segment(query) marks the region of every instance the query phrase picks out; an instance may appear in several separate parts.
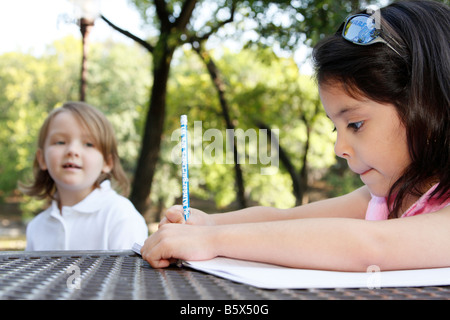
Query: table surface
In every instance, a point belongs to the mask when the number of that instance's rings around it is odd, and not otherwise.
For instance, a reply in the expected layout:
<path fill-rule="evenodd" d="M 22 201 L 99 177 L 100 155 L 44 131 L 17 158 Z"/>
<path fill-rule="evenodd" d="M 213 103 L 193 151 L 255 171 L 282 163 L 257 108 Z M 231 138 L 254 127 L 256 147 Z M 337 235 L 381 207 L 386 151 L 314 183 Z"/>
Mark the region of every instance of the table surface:
<path fill-rule="evenodd" d="M 153 269 L 137 255 L 131 251 L 70 251 L 48 252 L 11 252 L 0 252 L 0 299 L 72 299 L 76 300 L 105 299 L 114 299 L 129 300 L 133 299 L 174 300 L 256 300 L 345 299 L 450 299 L 450 286 L 410 288 L 352 289 L 289 289 L 271 290 L 261 289 L 231 281 L 190 269 L 174 267 L 163 269 Z"/>

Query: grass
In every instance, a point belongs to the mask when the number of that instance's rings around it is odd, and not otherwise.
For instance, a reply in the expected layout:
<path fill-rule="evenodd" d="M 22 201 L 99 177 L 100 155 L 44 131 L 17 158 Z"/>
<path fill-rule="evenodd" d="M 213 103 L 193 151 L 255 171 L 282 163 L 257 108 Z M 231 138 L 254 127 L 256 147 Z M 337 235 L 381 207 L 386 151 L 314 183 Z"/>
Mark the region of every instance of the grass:
<path fill-rule="evenodd" d="M 26 237 L 23 235 L 15 237 L 0 237 L 0 251 L 22 251 L 25 249 L 26 245 Z"/>

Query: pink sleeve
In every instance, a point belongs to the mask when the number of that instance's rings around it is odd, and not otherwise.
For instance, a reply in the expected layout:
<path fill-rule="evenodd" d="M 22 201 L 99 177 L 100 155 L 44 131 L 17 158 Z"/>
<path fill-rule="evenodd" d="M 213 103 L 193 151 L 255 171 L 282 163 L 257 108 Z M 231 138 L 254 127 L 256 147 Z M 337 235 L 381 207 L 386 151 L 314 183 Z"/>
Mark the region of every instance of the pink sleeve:
<path fill-rule="evenodd" d="M 386 199 L 383 197 L 379 197 L 372 195 L 372 199 L 369 202 L 365 218 L 367 220 L 387 220 L 389 213 L 387 206 Z"/>

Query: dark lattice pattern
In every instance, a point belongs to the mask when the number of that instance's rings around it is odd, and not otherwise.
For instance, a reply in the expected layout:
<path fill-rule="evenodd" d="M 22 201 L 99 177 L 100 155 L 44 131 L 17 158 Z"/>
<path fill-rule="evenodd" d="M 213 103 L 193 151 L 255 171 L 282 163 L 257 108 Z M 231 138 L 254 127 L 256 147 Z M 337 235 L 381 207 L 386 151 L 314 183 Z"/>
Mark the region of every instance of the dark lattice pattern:
<path fill-rule="evenodd" d="M 450 299 L 450 287 L 394 288 L 372 289 L 345 289 L 267 290 L 237 283 L 200 272 L 184 268 L 153 269 L 137 255 L 130 251 L 106 252 L 85 251 L 73 252 L 0 252 L 0 299 L 143 299 L 170 300 L 187 299 L 192 300 L 203 299 L 226 300 L 263 300 L 322 299 Z M 81 280 L 77 289 L 75 279 Z"/>

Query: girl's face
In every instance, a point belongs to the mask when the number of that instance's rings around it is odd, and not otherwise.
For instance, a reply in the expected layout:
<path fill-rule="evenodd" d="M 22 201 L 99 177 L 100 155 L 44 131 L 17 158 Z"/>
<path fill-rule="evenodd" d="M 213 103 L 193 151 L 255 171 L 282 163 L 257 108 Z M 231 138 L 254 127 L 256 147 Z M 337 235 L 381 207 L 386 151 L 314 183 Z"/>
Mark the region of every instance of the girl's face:
<path fill-rule="evenodd" d="M 99 149 L 94 143 L 94 139 L 71 112 L 63 111 L 56 115 L 50 122 L 46 139 L 45 138 L 44 148 L 37 151 L 37 157 L 41 170 L 47 170 L 54 181 L 55 182 L 61 204 L 69 206 L 73 205 L 84 199 L 94 189 L 94 184 L 101 172 L 109 173 L 112 168 L 112 163 L 107 163 Z"/>
<path fill-rule="evenodd" d="M 328 116 L 334 124 L 337 132 L 337 137 L 335 145 L 335 151 L 336 155 L 345 159 L 353 172 L 357 173 L 373 195 L 386 197 L 393 183 L 402 175 L 404 170 L 411 162 L 407 145 L 406 130 L 400 119 L 394 106 L 390 104 L 382 104 L 366 99 L 357 100 L 346 93 L 340 84 L 334 85 L 320 85 L 319 90 L 322 103 Z"/>

